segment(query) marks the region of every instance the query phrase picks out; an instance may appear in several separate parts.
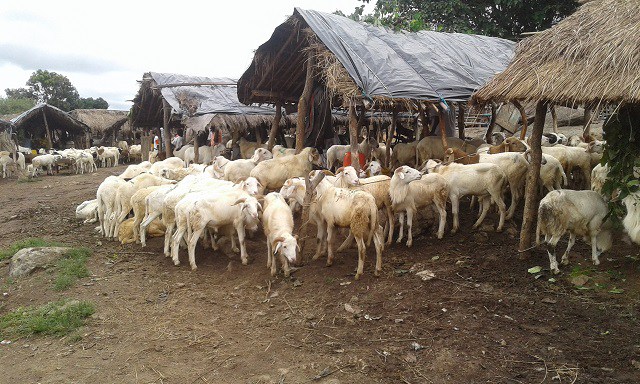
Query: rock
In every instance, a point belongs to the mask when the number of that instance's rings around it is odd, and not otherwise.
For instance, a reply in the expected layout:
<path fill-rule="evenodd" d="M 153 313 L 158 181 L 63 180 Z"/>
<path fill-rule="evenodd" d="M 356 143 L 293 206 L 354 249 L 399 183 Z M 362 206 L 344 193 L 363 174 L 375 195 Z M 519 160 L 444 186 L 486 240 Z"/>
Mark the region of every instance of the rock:
<path fill-rule="evenodd" d="M 570 280 L 571 283 L 577 286 L 584 286 L 590 279 L 588 276 L 584 275 L 577 275 L 579 276 L 572 277 Z"/>
<path fill-rule="evenodd" d="M 361 313 L 361 309 L 356 306 L 353 306 L 347 303 L 345 303 L 344 306 L 345 311 L 346 311 L 352 314 L 357 315 Z"/>
<path fill-rule="evenodd" d="M 67 247 L 37 247 L 35 248 L 25 248 L 18 251 L 11 259 L 9 275 L 13 278 L 26 276 L 31 273 L 37 268 L 46 268 L 52 265 L 57 260 L 64 256 L 71 248 Z"/>
<path fill-rule="evenodd" d="M 417 358 L 415 354 L 409 353 L 403 357 L 404 361 L 408 363 L 415 363 L 417 362 Z"/>
<path fill-rule="evenodd" d="M 420 277 L 423 281 L 427 281 L 433 279 L 435 276 L 434 272 L 431 271 L 427 269 L 424 270 L 416 273 L 416 276 Z"/>

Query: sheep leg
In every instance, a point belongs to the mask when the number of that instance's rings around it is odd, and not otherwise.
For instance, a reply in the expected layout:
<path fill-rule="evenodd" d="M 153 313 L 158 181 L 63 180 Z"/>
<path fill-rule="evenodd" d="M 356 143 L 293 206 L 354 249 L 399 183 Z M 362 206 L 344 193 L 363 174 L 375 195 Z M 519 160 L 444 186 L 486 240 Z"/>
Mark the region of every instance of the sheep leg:
<path fill-rule="evenodd" d="M 507 212 L 506 220 L 507 219 L 511 219 L 515 213 L 516 206 L 518 202 L 519 198 L 519 188 L 514 184 L 516 183 L 510 183 L 511 203 Z"/>
<path fill-rule="evenodd" d="M 233 252 L 236 253 L 240 252 L 240 250 L 237 245 L 235 238 L 235 237 L 232 232 L 228 235 L 231 239 L 231 247 Z M 244 228 L 243 226 L 243 230 L 244 232 Z"/>
<path fill-rule="evenodd" d="M 244 226 L 241 222 L 236 228 L 240 245 L 241 260 L 243 265 L 247 265 L 248 263 L 248 258 L 246 249 L 245 238 L 245 230 Z M 232 245 L 233 243 L 232 248 L 235 246 L 234 241 L 234 237 L 231 233 Z M 275 260 L 272 261 L 275 263 Z"/>
<path fill-rule="evenodd" d="M 385 207 L 387 214 L 387 225 L 385 225 L 385 229 L 388 224 L 388 235 L 386 244 L 389 245 L 391 244 L 393 239 L 394 225 L 394 216 L 391 208 L 389 205 L 385 205 Z"/>
<path fill-rule="evenodd" d="M 576 235 L 574 233 L 570 233 L 569 238 L 568 244 L 564 254 L 563 255 L 561 259 L 561 264 L 563 265 L 567 265 L 569 264 L 569 260 L 568 255 L 570 251 L 570 250 L 574 244 L 576 239 Z"/>
<path fill-rule="evenodd" d="M 321 223 L 317 223 L 317 241 L 316 239 L 317 245 L 316 252 L 313 257 L 312 260 L 316 260 L 321 257 L 324 253 L 324 251 L 326 243 L 326 230 L 323 222 L 319 222 Z"/>
<path fill-rule="evenodd" d="M 170 237 L 172 244 L 170 249 L 170 253 L 167 257 L 171 256 L 174 265 L 180 265 L 179 256 L 179 247 L 180 243 L 187 229 L 182 226 L 179 226 L 177 232 Z M 188 241 L 192 240 L 189 236 Z M 166 232 L 164 236 L 167 236 Z"/>
<path fill-rule="evenodd" d="M 100 227 L 100 233 L 103 237 L 104 236 L 106 232 L 105 228 L 106 228 L 104 219 L 105 215 L 103 204 L 102 200 L 98 200 L 98 209 L 97 207 L 98 220 L 100 224 L 99 229 Z"/>
<path fill-rule="evenodd" d="M 349 233 L 347 237 L 339 247 L 338 246 L 337 252 L 340 252 L 352 246 L 354 238 L 354 237 L 350 230 Z"/>
<path fill-rule="evenodd" d="M 551 270 L 553 274 L 559 274 L 560 272 L 557 261 L 556 256 L 556 250 L 557 242 L 559 241 L 559 237 L 555 236 L 554 236 L 549 239 L 547 248 L 547 252 L 549 257 L 550 265 L 550 270 Z"/>
<path fill-rule="evenodd" d="M 272 249 L 271 242 L 268 236 L 267 237 L 267 268 L 270 269 L 271 269 L 272 276 L 276 275 L 272 267 L 273 261 Z"/>
<path fill-rule="evenodd" d="M 476 197 L 475 195 L 471 197 L 470 208 L 470 210 L 473 210 L 476 202 Z M 479 207 L 480 209 L 482 208 L 480 207 Z"/>
<path fill-rule="evenodd" d="M 140 224 L 139 235 L 140 233 L 140 242 L 142 246 L 142 247 L 146 247 L 146 232 L 147 228 L 151 223 L 155 219 L 160 216 L 160 214 L 155 212 L 154 213 L 150 215 L 146 215 L 142 222 Z"/>
<path fill-rule="evenodd" d="M 290 277 L 291 269 L 290 271 L 289 263 L 286 257 L 282 255 L 279 255 L 279 257 L 281 264 L 283 268 L 285 278 L 286 277 Z M 273 268 L 272 270 L 272 276 L 274 276 L 275 275 L 274 270 Z M 274 266 L 275 264 L 275 259 L 273 264 Z"/>
<path fill-rule="evenodd" d="M 447 215 L 445 207 L 446 207 L 446 201 L 444 202 L 435 202 L 435 206 L 439 214 L 439 224 L 437 234 L 438 239 L 442 239 L 444 235 L 444 232 L 446 224 L 446 215 Z"/>
<path fill-rule="evenodd" d="M 165 238 L 164 249 L 164 253 L 166 257 L 170 257 L 171 256 L 171 252 L 170 248 L 171 240 L 173 233 L 175 225 L 175 221 L 171 223 L 166 223 Z M 179 246 L 179 240 L 177 244 L 176 243 L 176 248 L 180 247 Z"/>
<path fill-rule="evenodd" d="M 366 248 L 364 240 L 361 236 L 355 239 L 357 244 L 358 250 L 358 263 L 357 270 L 355 276 L 356 281 L 363 273 L 364 262 L 366 254 Z"/>
<path fill-rule="evenodd" d="M 459 196 L 455 195 L 451 196 L 450 197 L 452 207 L 453 225 L 452 227 L 451 234 L 455 234 L 458 231 L 459 227 Z"/>
<path fill-rule="evenodd" d="M 379 225 L 374 237 L 374 244 L 376 251 L 376 263 L 374 275 L 379 276 L 382 269 L 382 254 L 384 246 L 383 239 L 384 241 L 384 236 Z"/>
<path fill-rule="evenodd" d="M 484 220 L 489 209 L 491 204 L 490 201 L 490 197 L 486 196 L 481 199 L 480 205 L 482 206 L 482 210 L 480 216 L 477 220 L 473 226 L 473 229 L 477 229 L 483 221 Z"/>
<path fill-rule="evenodd" d="M 592 251 L 592 260 L 595 266 L 600 264 L 599 257 L 601 253 L 597 248 L 597 235 L 593 235 L 591 236 L 590 236 Z"/>
<path fill-rule="evenodd" d="M 333 225 L 329 224 L 327 224 L 327 242 L 326 240 L 327 248 L 327 255 L 328 253 L 326 266 L 331 266 L 333 263 L 334 254 L 333 253 L 333 233 L 334 229 Z"/>
<path fill-rule="evenodd" d="M 400 211 L 399 214 L 399 233 L 398 238 L 395 242 L 400 243 L 402 241 L 404 233 L 404 229 L 405 213 L 404 211 Z"/>
<path fill-rule="evenodd" d="M 202 229 L 198 229 L 194 230 L 188 242 L 188 248 L 189 262 L 192 270 L 196 270 L 197 266 L 195 260 L 195 249 L 198 241 L 204 229 L 203 227 Z M 177 266 L 179 263 L 179 259 L 178 261 Z M 175 259 L 174 262 L 175 264 Z"/>
<path fill-rule="evenodd" d="M 414 210 L 412 209 L 407 209 L 407 215 L 408 239 L 406 244 L 407 248 L 412 246 L 413 239 L 412 234 L 412 229 Z"/>

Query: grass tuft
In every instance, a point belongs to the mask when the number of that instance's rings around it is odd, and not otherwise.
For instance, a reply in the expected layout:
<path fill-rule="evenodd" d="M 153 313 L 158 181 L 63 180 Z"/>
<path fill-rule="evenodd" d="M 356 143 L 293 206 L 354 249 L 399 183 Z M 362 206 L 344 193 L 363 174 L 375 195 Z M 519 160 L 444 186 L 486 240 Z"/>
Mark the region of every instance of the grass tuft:
<path fill-rule="evenodd" d="M 17 252 L 22 249 L 26 248 L 39 247 L 44 247 L 61 246 L 62 244 L 55 242 L 39 238 L 27 238 L 16 242 L 9 247 L 4 249 L 0 249 L 0 261 L 10 258 Z"/>
<path fill-rule="evenodd" d="M 13 337 L 24 337 L 34 335 L 45 335 L 64 336 L 84 325 L 86 319 L 96 311 L 90 302 L 73 300 L 69 301 L 61 300 L 63 301 L 51 302 L 39 307 L 31 307 L 19 308 L 11 312 L 0 317 L 0 339 L 5 339 Z"/>
<path fill-rule="evenodd" d="M 86 261 L 91 254 L 90 250 L 86 248 L 73 248 L 61 259 L 56 264 L 57 275 L 54 284 L 54 289 L 59 291 L 68 289 L 69 287 L 73 286 L 78 279 L 90 276 L 86 266 Z"/>

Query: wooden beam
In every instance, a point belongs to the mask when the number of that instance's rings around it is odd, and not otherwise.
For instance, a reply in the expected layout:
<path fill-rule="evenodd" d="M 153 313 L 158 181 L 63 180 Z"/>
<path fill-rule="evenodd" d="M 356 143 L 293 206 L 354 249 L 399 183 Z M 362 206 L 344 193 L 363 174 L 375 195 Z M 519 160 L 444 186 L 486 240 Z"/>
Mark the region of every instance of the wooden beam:
<path fill-rule="evenodd" d="M 458 102 L 458 117 L 457 121 L 458 125 L 458 135 L 460 139 L 464 140 L 465 138 L 465 106 L 463 102 Z"/>
<path fill-rule="evenodd" d="M 518 109 L 521 115 L 522 124 L 522 128 L 520 136 L 520 139 L 523 140 L 525 139 L 527 130 L 527 118 L 526 113 L 524 108 L 520 102 L 516 100 L 515 100 L 511 102 L 513 103 L 513 105 Z M 545 105 L 545 109 L 546 111 L 546 107 Z"/>
<path fill-rule="evenodd" d="M 398 113 L 395 107 L 392 112 L 391 124 L 389 128 L 386 140 L 386 167 L 389 168 L 391 167 L 391 158 L 390 160 L 391 152 L 391 144 L 393 137 L 395 134 L 396 125 Z"/>
<path fill-rule="evenodd" d="M 267 147 L 269 151 L 273 151 L 272 150 L 275 144 L 275 140 L 279 132 L 282 113 L 281 112 L 282 104 L 282 100 L 278 99 L 275 106 L 276 110 L 276 113 L 273 120 L 271 129 L 269 135 Z"/>
<path fill-rule="evenodd" d="M 43 117 L 46 133 L 46 135 L 48 143 L 48 148 L 46 149 L 52 149 L 52 138 L 50 129 L 48 123 L 45 110 L 46 108 L 47 107 L 43 107 L 42 110 Z"/>
<path fill-rule="evenodd" d="M 276 92 L 264 90 L 252 90 L 251 93 L 252 96 L 259 97 L 272 98 L 276 100 L 280 100 L 284 97 L 283 96 L 281 92 Z"/>
<path fill-rule="evenodd" d="M 237 83 L 219 82 L 190 82 L 188 83 L 172 83 L 157 85 L 150 87 L 153 89 L 157 89 L 177 87 L 184 86 L 237 86 Z"/>
<path fill-rule="evenodd" d="M 310 107 L 310 101 L 313 89 L 314 78 L 313 77 L 313 68 L 315 65 L 315 59 L 314 52 L 310 50 L 307 54 L 306 75 L 304 88 L 298 103 L 298 111 L 296 131 L 296 154 L 301 152 L 304 147 L 305 137 L 305 118 L 309 115 Z"/>
<path fill-rule="evenodd" d="M 171 147 L 170 149 L 171 137 L 169 123 L 171 115 L 171 111 L 172 107 L 164 98 L 163 101 L 163 139 L 165 146 L 165 150 L 166 158 L 172 157 Z"/>
<path fill-rule="evenodd" d="M 358 127 L 359 123 L 355 108 L 355 103 L 350 103 L 348 116 L 349 118 L 350 147 L 351 157 L 351 164 L 358 172 L 360 169 L 359 159 L 358 152 Z"/>
<path fill-rule="evenodd" d="M 492 135 L 492 133 L 496 123 L 497 113 L 497 107 L 496 103 L 492 102 L 491 105 L 491 115 L 489 125 L 485 134 L 485 141 L 488 143 L 493 144 Z"/>
<path fill-rule="evenodd" d="M 536 228 L 536 221 L 539 202 L 540 167 L 542 158 L 541 141 L 547 109 L 546 103 L 539 101 L 536 106 L 536 111 L 533 129 L 530 140 L 531 160 L 530 166 L 527 175 L 525 195 L 525 203 L 523 217 L 523 221 L 520 236 L 519 251 L 524 252 L 530 248 L 534 237 L 534 232 Z"/>

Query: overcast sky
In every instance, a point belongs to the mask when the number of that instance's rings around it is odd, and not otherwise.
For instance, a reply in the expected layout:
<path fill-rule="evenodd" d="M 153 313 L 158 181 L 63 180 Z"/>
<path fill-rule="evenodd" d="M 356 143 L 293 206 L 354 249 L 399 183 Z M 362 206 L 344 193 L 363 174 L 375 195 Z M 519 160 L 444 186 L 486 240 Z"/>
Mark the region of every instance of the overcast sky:
<path fill-rule="evenodd" d="M 111 0 L 98 2 L 88 1 L 0 0 L 0 95 L 5 96 L 4 89 L 22 87 L 33 72 L 40 68 L 66 75 L 82 97 L 101 97 L 108 101 L 111 109 L 129 109 L 138 87 L 137 82 L 146 71 L 179 73 L 187 75 L 239 77 L 250 64 L 255 49 L 269 38 L 275 27 L 285 21 L 295 7 L 331 12 L 339 9 L 347 15 L 362 3 L 356 0 L 243 0 L 207 1 L 183 0 L 168 2 L 163 1 Z"/>

